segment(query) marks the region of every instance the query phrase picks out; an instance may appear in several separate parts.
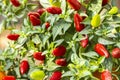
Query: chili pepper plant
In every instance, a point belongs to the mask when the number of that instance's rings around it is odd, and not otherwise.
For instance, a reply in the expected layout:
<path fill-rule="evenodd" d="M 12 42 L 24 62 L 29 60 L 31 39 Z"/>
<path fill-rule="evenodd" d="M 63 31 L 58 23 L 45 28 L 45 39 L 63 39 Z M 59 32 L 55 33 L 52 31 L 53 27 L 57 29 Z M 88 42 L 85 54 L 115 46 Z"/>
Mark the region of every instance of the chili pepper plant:
<path fill-rule="evenodd" d="M 11 30 L 11 33 L 6 36 L 9 40 L 9 46 L 5 50 L 1 51 L 0 56 L 0 67 L 5 74 L 0 80 L 9 80 L 7 79 L 14 80 L 119 80 L 120 78 L 120 39 L 120 18 L 119 9 L 112 3 L 116 0 L 41 0 L 39 1 L 44 8 L 37 8 L 39 4 L 33 2 L 29 2 L 29 0 L 0 0 L 0 13 L 3 18 L 0 28 L 0 32 L 3 32 L 5 30 Z M 22 25 L 20 29 L 16 29 L 18 24 Z M 99 74 L 101 76 L 95 76 Z"/>

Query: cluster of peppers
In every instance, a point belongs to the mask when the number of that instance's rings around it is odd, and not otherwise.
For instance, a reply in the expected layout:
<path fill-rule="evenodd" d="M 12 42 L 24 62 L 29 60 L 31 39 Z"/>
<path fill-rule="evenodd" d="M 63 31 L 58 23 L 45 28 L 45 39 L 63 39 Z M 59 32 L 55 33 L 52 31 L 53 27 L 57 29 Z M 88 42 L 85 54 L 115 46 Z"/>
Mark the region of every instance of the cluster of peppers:
<path fill-rule="evenodd" d="M 41 24 L 40 16 L 46 11 L 51 14 L 58 14 L 58 15 L 62 13 L 62 12 L 61 8 L 57 7 L 49 7 L 46 9 L 39 9 L 35 12 L 29 12 L 28 15 L 30 21 L 33 26 L 37 26 Z M 75 28 L 77 32 L 81 32 L 85 27 L 85 25 L 81 23 L 84 19 L 84 17 L 79 15 L 77 12 L 81 7 L 81 3 L 77 0 L 67 0 L 68 3 L 72 9 L 76 10 L 76 13 L 74 15 L 74 22 Z M 101 56 L 106 56 L 104 57 L 109 58 L 110 55 L 108 51 L 104 45 L 99 43 L 97 43 L 94 48 L 95 51 Z M 57 57 L 60 57 L 65 55 L 66 49 L 63 45 L 57 47 L 53 50 L 52 54 Z M 27 60 L 23 60 L 20 65 L 20 72 L 22 75 L 28 72 L 29 68 L 29 64 Z M 112 80 L 112 76 L 110 72 L 107 70 L 106 70 L 101 73 L 101 79 L 104 80 Z M 35 52 L 33 55 L 34 59 L 44 62 L 45 58 L 46 58 L 45 55 L 42 54 L 42 52 Z M 100 22 L 99 21 L 100 17 L 98 14 L 94 16 L 91 22 L 91 24 L 94 28 L 95 27 L 99 26 Z M 51 75 L 50 80 L 60 80 L 62 75 L 62 72 L 58 71 L 56 71 Z M 89 43 L 89 37 L 88 35 L 84 35 L 82 36 L 86 38 L 80 41 L 80 45 L 84 48 L 86 48 Z M 55 63 L 60 66 L 67 66 L 67 62 L 65 58 L 59 58 L 55 60 Z M 112 57 L 116 58 L 120 58 L 120 48 L 114 48 L 112 51 Z M 11 40 L 15 41 L 21 36 L 18 34 L 10 34 L 6 37 Z M 15 7 L 19 7 L 21 5 L 19 1 L 17 0 L 10 0 L 11 2 Z M 15 80 L 15 77 L 13 76 L 6 76 L 2 79 L 5 80 Z M 45 74 L 43 72 L 39 71 L 35 72 L 34 71 L 32 75 L 31 73 L 31 78 L 36 80 L 38 79 L 33 77 L 36 72 Z M 103 0 L 102 5 L 103 6 L 107 4 L 108 4 L 109 0 Z M 50 27 L 50 23 L 48 22 L 45 23 L 46 29 Z M 98 19 L 97 20 L 97 21 L 94 20 Z M 43 77 L 45 76 L 44 74 Z"/>

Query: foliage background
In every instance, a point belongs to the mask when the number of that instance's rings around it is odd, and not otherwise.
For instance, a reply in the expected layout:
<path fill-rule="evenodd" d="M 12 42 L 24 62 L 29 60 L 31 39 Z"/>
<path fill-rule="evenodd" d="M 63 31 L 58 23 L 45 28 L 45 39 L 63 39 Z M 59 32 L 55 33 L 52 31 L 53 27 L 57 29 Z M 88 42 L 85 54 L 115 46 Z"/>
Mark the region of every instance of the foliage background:
<path fill-rule="evenodd" d="M 6 30 L 1 33 L 0 34 L 0 49 L 3 50 L 7 45 L 8 47 L 8 43 L 9 41 L 6 37 L 6 35 L 10 33 L 10 31 L 8 30 Z M 119 8 L 120 10 L 120 0 L 112 0 L 114 5 L 117 5 Z M 39 1 L 33 0 L 33 2 L 37 3 L 38 4 L 39 4 L 39 7 L 37 8 L 39 8 L 43 7 L 38 3 L 40 2 Z M 3 18 L 0 14 L 0 24 L 2 22 Z M 17 26 L 18 30 L 19 29 L 21 25 L 19 23 Z M 32 0 L 28 0 L 31 2 Z M 1 27 L 1 26 L 0 25 L 0 27 Z"/>
<path fill-rule="evenodd" d="M 62 43 L 63 41 L 63 39 L 57 40 L 56 38 L 59 33 L 53 31 L 52 36 L 49 32 L 46 32 L 47 35 L 46 35 L 42 33 L 46 33 L 45 32 L 44 29 L 37 29 L 36 31 L 32 31 L 31 26 L 27 27 L 25 26 L 30 25 L 27 19 L 24 19 L 24 23 L 25 30 L 23 27 L 23 32 L 18 30 L 14 30 L 14 32 L 21 34 L 21 37 L 17 44 L 16 42 L 14 46 L 12 42 L 10 45 L 11 48 L 9 49 L 8 47 L 8 51 L 6 50 L 4 54 L 7 53 L 10 53 L 8 52 L 10 49 L 11 53 L 15 52 L 16 53 L 12 56 L 9 54 L 5 57 L 7 57 L 11 58 L 7 60 L 9 64 L 10 65 L 14 65 L 12 64 L 18 63 L 15 65 L 19 65 L 19 60 L 14 63 L 11 62 L 12 58 L 17 56 L 19 50 L 16 48 L 20 48 L 21 50 L 21 52 L 20 52 L 22 56 L 25 56 L 25 54 L 27 51 L 25 47 L 26 45 L 28 50 L 32 49 L 31 48 L 35 51 L 37 51 L 37 50 L 33 45 L 33 41 L 35 44 L 39 44 L 43 42 L 43 45 L 42 48 L 48 42 L 45 42 L 49 37 L 54 36 L 52 37 L 54 38 L 52 39 L 57 41 L 52 42 L 51 41 L 50 47 L 46 47 L 48 48 L 48 50 Z M 73 65 L 74 64 L 69 65 L 69 67 L 71 71 L 66 72 L 63 76 L 63 77 L 68 76 L 72 76 L 75 75 L 70 72 L 75 71 L 72 69 L 76 69 L 76 65 L 77 67 L 78 68 L 82 66 L 84 67 L 83 70 L 83 76 L 79 76 L 79 77 L 83 77 L 91 74 L 88 69 L 89 68 L 91 68 L 91 70 L 94 70 L 98 68 L 98 66 L 106 59 L 103 57 L 101 57 L 96 60 L 96 56 L 97 57 L 99 56 L 95 54 L 97 53 L 91 51 L 85 54 L 81 54 L 84 55 L 82 56 L 89 57 L 88 60 L 92 58 L 93 59 L 93 63 L 92 61 L 90 65 L 88 61 L 81 58 L 77 58 L 79 57 L 74 54 L 72 56 L 71 61 L 77 64 Z M 66 42 L 68 41 L 69 43 L 68 43 L 70 47 L 67 48 L 70 49 L 68 48 L 72 49 L 75 54 L 77 50 L 80 50 L 75 48 L 78 47 L 78 44 L 76 44 L 76 41 L 79 41 L 79 39 L 82 39 L 82 35 L 78 33 L 76 33 L 71 40 L 71 42 L 69 42 L 71 37 L 73 34 L 64 34 L 68 37 L 70 37 L 66 39 L 64 36 L 61 36 L 58 37 L 64 38 Z M 68 18 L 68 23 L 63 22 L 65 21 L 60 21 L 61 26 L 62 28 L 61 28 L 57 31 L 61 33 L 59 34 L 61 35 L 62 29 L 64 33 L 70 26 L 69 20 L 71 22 Z M 8 21 L 8 22 L 6 21 L 4 22 L 8 24 L 4 24 L 6 25 L 2 24 L 2 26 L 3 26 L 9 30 L 11 30 L 11 25 L 10 27 L 9 24 L 10 24 L 15 27 L 12 27 L 12 28 L 16 28 L 16 26 L 20 26 L 20 24 L 18 25 L 14 25 L 10 23 L 7 23 L 12 19 L 8 17 L 10 16 L 9 15 L 14 16 L 16 15 L 12 14 L 9 14 L 7 17 L 9 18 Z M 50 65 L 50 67 L 47 66 L 43 67 L 47 70 L 51 70 L 50 71 L 59 67 L 60 66 L 58 66 L 51 62 L 52 60 L 48 60 L 46 63 Z M 104 37 L 101 38 L 100 37 L 98 41 L 106 45 L 110 45 L 116 43 L 111 41 L 103 39 Z M 112 59 L 108 59 L 103 63 L 108 63 L 108 65 L 111 65 L 107 68 L 111 69 L 112 64 L 111 62 L 113 61 L 109 61 Z M 102 35 L 102 32 L 98 32 L 100 31 L 107 32 L 102 30 L 101 30 L 97 30 L 99 31 L 95 33 L 98 35 Z M 38 34 L 40 31 L 41 35 L 39 36 L 45 36 L 45 38 L 41 37 L 42 38 L 40 41 Z M 56 20 L 56 16 L 52 16 L 51 17 L 47 18 L 48 20 L 52 17 L 53 17 L 53 20 L 52 20 L 54 23 L 54 17 Z M 34 62 L 30 60 L 32 59 L 29 59 L 31 55 L 26 55 L 30 61 L 31 62 L 33 63 Z M 15 68 L 17 75 L 21 76 L 19 75 L 21 74 L 17 73 L 18 68 L 19 67 Z M 27 5 L 28 6 L 32 6 L 33 9 L 35 6 L 31 4 Z M 46 50 L 44 53 L 45 54 L 50 53 L 50 52 Z M 18 15 L 16 17 L 18 18 L 25 15 Z M 53 26 L 58 27 L 59 22 L 55 24 L 57 25 L 55 25 Z M 6 70 L 10 68 L 10 66 L 8 66 L 7 65 Z M 35 45 L 41 49 L 42 49 L 41 46 Z M 18 9 L 17 15 L 19 13 L 21 13 Z M 13 21 L 17 22 L 19 22 L 15 20 L 17 19 L 13 19 Z M 64 26 L 66 26 L 66 24 L 68 28 L 64 28 L 63 27 Z M 55 28 L 54 27 L 53 30 L 54 31 L 58 29 Z M 85 32 L 83 30 L 82 34 L 87 33 Z M 49 56 L 52 58 L 50 59 L 54 59 L 53 56 Z M 25 46 L 24 47 L 20 47 L 24 45 L 25 42 Z M 119 42 L 117 46 L 120 47 L 119 44 L 120 44 Z M 66 57 L 70 56 L 72 55 L 66 55 Z M 112 3 L 115 5 L 116 5 L 115 2 Z M 105 33 L 105 39 L 107 33 Z M 33 65 L 32 65 L 32 67 L 37 67 Z M 109 24 L 108 24 L 105 26 L 109 26 Z M 91 40 L 92 38 L 94 36 L 91 36 Z M 79 53 L 78 55 L 81 57 L 81 56 Z M 75 76 L 73 77 L 73 80 L 74 80 Z M 64 15 L 60 17 L 64 18 L 63 17 Z M 26 40 L 26 36 L 28 37 Z M 4 60 L 2 57 L 0 58 Z M 89 32 L 88 30 L 87 35 Z M 33 37 L 30 36 L 34 35 Z M 107 48 L 111 48 L 111 45 L 110 47 Z M 52 64 L 47 63 L 49 62 Z M 11 73 L 14 74 L 15 72 Z M 25 13 L 24 13 L 22 14 L 27 14 Z M 116 17 L 115 20 L 117 20 Z M 0 29 L 3 30 L 3 28 Z M 114 37 L 114 36 L 115 35 L 111 36 Z M 68 53 L 70 53 L 69 50 Z M 71 60 L 69 59 L 68 59 L 66 60 Z M 117 60 L 116 63 L 118 63 Z M 95 77 L 91 76 L 92 77 L 94 78 Z M 116 0 L 112 0 L 114 1 L 115 1 Z M 44 16 L 47 14 L 43 15 Z M 110 20 L 112 21 L 111 18 Z M 25 33 L 28 32 L 27 34 Z M 80 35 L 81 35 L 81 36 L 77 36 Z M 98 38 L 97 36 L 96 39 Z M 90 49 L 89 47 L 88 50 Z M 109 29 L 108 27 L 107 29 Z M 55 34 L 57 33 L 57 35 Z M 27 41 L 28 39 L 28 43 Z M 91 53 L 91 57 L 90 55 Z M 77 75 L 79 75 L 78 73 Z M 27 10 L 26 11 L 27 13 Z M 32 38 L 32 41 L 31 39 Z M 73 45 L 73 48 L 72 47 Z M 81 65 L 78 65 L 79 64 Z"/>

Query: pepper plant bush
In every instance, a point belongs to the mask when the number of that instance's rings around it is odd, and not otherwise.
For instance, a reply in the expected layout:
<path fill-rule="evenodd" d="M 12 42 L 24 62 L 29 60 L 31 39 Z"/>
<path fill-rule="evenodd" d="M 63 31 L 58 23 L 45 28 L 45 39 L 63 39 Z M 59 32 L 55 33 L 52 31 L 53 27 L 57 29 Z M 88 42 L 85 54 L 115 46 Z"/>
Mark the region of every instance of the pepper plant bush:
<path fill-rule="evenodd" d="M 4 17 L 4 21 L 0 24 L 2 25 L 1 30 L 6 29 L 10 29 L 11 33 L 6 38 L 10 39 L 9 46 L 5 50 L 1 52 L 0 57 L 0 64 L 2 71 L 6 73 L 1 80 L 9 80 L 7 79 L 16 80 L 119 80 L 120 78 L 119 68 L 120 60 L 120 16 L 118 8 L 112 4 L 112 1 L 108 0 L 50 0 L 46 0 L 45 1 L 40 0 L 40 2 L 44 8 L 35 10 L 37 4 L 33 4 L 26 0 L 0 0 L 0 12 Z M 15 25 L 20 21 L 21 19 L 22 25 L 20 30 L 15 29 Z M 99 74 L 101 76 L 95 76 Z"/>

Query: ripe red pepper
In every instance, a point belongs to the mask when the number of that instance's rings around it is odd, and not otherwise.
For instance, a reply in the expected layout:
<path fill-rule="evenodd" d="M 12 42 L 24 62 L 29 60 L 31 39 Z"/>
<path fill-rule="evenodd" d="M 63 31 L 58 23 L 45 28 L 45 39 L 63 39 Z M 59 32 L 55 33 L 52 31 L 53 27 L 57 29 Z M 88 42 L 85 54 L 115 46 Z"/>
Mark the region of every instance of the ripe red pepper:
<path fill-rule="evenodd" d="M 76 31 L 80 32 L 81 31 L 85 28 L 84 24 L 81 24 L 81 23 L 83 20 L 81 16 L 77 13 L 75 13 L 74 16 L 74 22 L 76 30 Z"/>
<path fill-rule="evenodd" d="M 109 57 L 109 53 L 103 44 L 97 43 L 94 48 L 95 51 L 101 56 L 105 56 L 107 59 Z"/>
<path fill-rule="evenodd" d="M 13 76 L 6 76 L 1 80 L 15 80 L 17 79 Z"/>
<path fill-rule="evenodd" d="M 28 15 L 30 17 L 32 15 L 39 19 L 40 17 L 39 13 L 35 12 L 29 12 Z"/>
<path fill-rule="evenodd" d="M 33 55 L 33 56 L 36 60 L 40 60 L 41 61 L 45 60 L 45 55 L 42 55 L 42 52 L 35 52 Z"/>
<path fill-rule="evenodd" d="M 103 0 L 102 2 L 102 6 L 104 6 L 109 3 L 109 0 Z"/>
<path fill-rule="evenodd" d="M 86 36 L 86 39 L 81 40 L 80 43 L 83 48 L 86 48 L 88 44 L 89 40 L 88 36 Z"/>
<path fill-rule="evenodd" d="M 62 58 L 60 59 L 56 59 L 55 62 L 57 65 L 63 66 L 67 66 L 67 62 L 66 59 Z"/>
<path fill-rule="evenodd" d="M 21 5 L 19 1 L 17 0 L 10 0 L 13 6 L 14 4 L 15 7 L 19 7 Z"/>
<path fill-rule="evenodd" d="M 81 7 L 81 5 L 79 1 L 77 0 L 67 0 L 68 3 L 71 7 L 72 8 L 75 10 L 79 10 Z"/>
<path fill-rule="evenodd" d="M 30 15 L 29 20 L 30 18 L 30 22 L 31 22 L 33 26 L 38 26 L 42 23 L 41 22 L 39 18 L 33 15 Z"/>
<path fill-rule="evenodd" d="M 64 56 L 66 51 L 66 48 L 63 46 L 59 46 L 53 50 L 52 54 L 55 56 Z"/>
<path fill-rule="evenodd" d="M 42 15 L 45 11 L 45 9 L 39 9 L 38 8 L 37 13 L 39 13 L 39 15 Z"/>
<path fill-rule="evenodd" d="M 7 37 L 10 41 L 11 40 L 16 41 L 19 37 L 21 35 L 17 34 L 8 34 Z"/>
<path fill-rule="evenodd" d="M 28 61 L 24 60 L 20 63 L 20 72 L 22 75 L 28 72 L 29 68 L 29 64 Z"/>
<path fill-rule="evenodd" d="M 52 77 L 51 75 L 50 80 L 61 80 L 62 73 L 60 71 L 57 71 L 53 72 Z"/>
<path fill-rule="evenodd" d="M 45 23 L 45 27 L 47 30 L 50 26 L 50 23 L 48 22 Z"/>
<path fill-rule="evenodd" d="M 112 57 L 116 58 L 120 58 L 120 48 L 114 48 L 112 51 Z"/>
<path fill-rule="evenodd" d="M 46 9 L 48 13 L 55 14 L 61 14 L 62 13 L 62 9 L 58 7 L 54 6 L 53 7 L 49 7 Z"/>
<path fill-rule="evenodd" d="M 112 80 L 112 76 L 110 72 L 107 70 L 106 70 L 102 72 L 101 76 L 101 80 Z"/>

